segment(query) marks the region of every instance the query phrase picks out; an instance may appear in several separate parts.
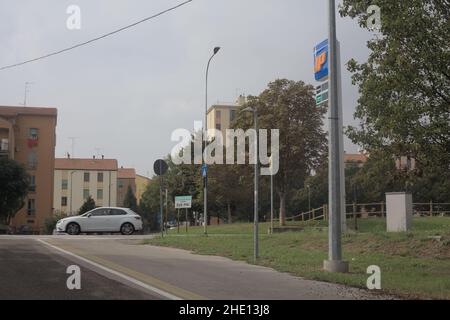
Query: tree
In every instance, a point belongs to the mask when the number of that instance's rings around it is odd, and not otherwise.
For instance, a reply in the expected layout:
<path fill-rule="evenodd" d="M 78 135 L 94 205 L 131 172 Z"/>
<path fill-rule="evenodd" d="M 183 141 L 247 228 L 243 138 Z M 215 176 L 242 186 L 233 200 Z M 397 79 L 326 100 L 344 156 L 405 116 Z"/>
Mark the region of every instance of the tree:
<path fill-rule="evenodd" d="M 142 194 L 140 202 L 140 209 L 142 213 L 145 223 L 152 229 L 156 229 L 159 227 L 157 221 L 158 223 L 158 218 L 160 210 L 160 199 L 159 201 L 160 194 L 158 178 L 153 178 L 148 185 L 144 193 Z"/>
<path fill-rule="evenodd" d="M 280 224 L 285 225 L 287 199 L 294 190 L 303 187 L 306 179 L 310 176 L 312 171 L 319 167 L 323 160 L 327 147 L 326 135 L 323 129 L 323 116 L 327 110 L 323 107 L 316 106 L 313 87 L 301 81 L 296 82 L 286 79 L 282 79 L 269 83 L 268 88 L 257 97 L 248 96 L 248 101 L 242 108 L 252 107 L 257 109 L 260 128 L 280 129 L 279 171 L 274 180 L 274 185 L 280 201 Z M 252 127 L 252 117 L 240 111 L 234 127 L 246 129 Z"/>
<path fill-rule="evenodd" d="M 79 215 L 83 214 L 92 210 L 96 208 L 96 205 L 94 199 L 90 196 L 89 196 L 81 207 L 80 207 L 79 211 Z"/>
<path fill-rule="evenodd" d="M 134 194 L 131 186 L 129 185 L 127 189 L 127 192 L 124 199 L 124 207 L 128 208 L 136 212 L 137 210 L 138 212 L 138 207 L 137 200 Z"/>
<path fill-rule="evenodd" d="M 28 193 L 29 185 L 29 176 L 26 171 L 26 170 L 22 165 L 15 161 L 7 158 L 2 157 L 0 160 L 0 220 L 6 224 L 10 224 L 10 219 L 14 216 L 16 212 L 22 208 L 25 202 L 25 199 Z"/>
<path fill-rule="evenodd" d="M 403 1 L 381 0 L 344 0 L 340 15 L 358 19 L 360 27 L 367 28 L 367 8 L 374 3 L 381 8 L 381 33 L 374 39 L 368 42 L 368 47 L 371 51 L 368 61 L 361 64 L 352 59 L 348 64 L 348 68 L 353 74 L 353 83 L 359 85 L 360 97 L 356 110 L 355 116 L 362 124 L 358 127 L 348 127 L 348 133 L 353 142 L 362 146 L 371 153 L 381 150 L 392 156 L 412 156 L 421 170 L 432 165 L 444 173 L 450 169 L 450 52 L 449 48 L 450 36 L 448 21 L 450 14 L 449 0 L 419 0 Z"/>

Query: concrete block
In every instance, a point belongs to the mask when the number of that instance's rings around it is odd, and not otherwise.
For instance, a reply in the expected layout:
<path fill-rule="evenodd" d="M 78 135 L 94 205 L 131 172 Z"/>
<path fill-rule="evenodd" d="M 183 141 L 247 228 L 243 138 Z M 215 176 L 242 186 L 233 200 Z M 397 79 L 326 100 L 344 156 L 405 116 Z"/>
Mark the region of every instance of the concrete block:
<path fill-rule="evenodd" d="M 404 232 L 410 230 L 412 223 L 413 210 L 412 201 L 412 194 L 404 192 L 396 192 L 392 193 L 386 193 L 386 205 L 387 227 L 387 232 Z"/>

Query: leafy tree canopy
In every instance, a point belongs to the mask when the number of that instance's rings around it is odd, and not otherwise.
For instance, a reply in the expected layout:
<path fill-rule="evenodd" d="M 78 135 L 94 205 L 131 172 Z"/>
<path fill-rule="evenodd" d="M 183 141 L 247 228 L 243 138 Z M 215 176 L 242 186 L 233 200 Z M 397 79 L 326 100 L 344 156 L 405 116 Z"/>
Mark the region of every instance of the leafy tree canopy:
<path fill-rule="evenodd" d="M 23 207 L 29 188 L 29 176 L 23 166 L 17 162 L 8 158 L 2 157 L 0 160 L 0 221 L 9 224 L 10 219 L 14 216 L 17 211 Z"/>

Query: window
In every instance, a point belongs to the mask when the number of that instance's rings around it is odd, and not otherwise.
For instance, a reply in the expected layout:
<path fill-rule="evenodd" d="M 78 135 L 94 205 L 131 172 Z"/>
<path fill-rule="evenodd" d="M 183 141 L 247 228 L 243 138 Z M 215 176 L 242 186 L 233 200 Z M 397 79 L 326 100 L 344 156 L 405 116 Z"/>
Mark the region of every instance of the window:
<path fill-rule="evenodd" d="M 89 182 L 90 180 L 90 173 L 89 172 L 85 172 L 84 175 L 84 182 Z"/>
<path fill-rule="evenodd" d="M 61 186 L 62 190 L 67 190 L 68 188 L 68 180 L 66 179 L 62 179 L 62 181 Z"/>
<path fill-rule="evenodd" d="M 128 214 L 123 210 L 119 209 L 111 209 L 111 215 L 117 216 L 120 215 L 124 215 Z"/>
<path fill-rule="evenodd" d="M 84 189 L 83 192 L 83 199 L 86 200 L 90 195 L 89 189 Z"/>
<path fill-rule="evenodd" d="M 98 189 L 97 192 L 97 199 L 103 199 L 103 189 Z"/>
<path fill-rule="evenodd" d="M 61 200 L 61 205 L 62 207 L 66 207 L 67 205 L 67 197 L 62 197 Z"/>
<path fill-rule="evenodd" d="M 230 122 L 234 121 L 236 118 L 236 110 L 230 110 Z"/>
<path fill-rule="evenodd" d="M 35 170 L 37 167 L 37 156 L 35 152 L 31 152 L 28 154 L 28 158 L 27 160 L 28 164 L 28 168 L 31 170 Z"/>
<path fill-rule="evenodd" d="M 35 213 L 36 209 L 35 204 L 35 199 L 28 199 L 28 201 L 27 212 L 29 216 L 34 216 L 36 212 Z"/>
<path fill-rule="evenodd" d="M 31 192 L 35 192 L 36 190 L 36 177 L 33 175 L 31 175 L 30 178 L 30 182 L 29 191 Z"/>
<path fill-rule="evenodd" d="M 221 129 L 221 124 L 219 123 L 218 124 L 217 123 L 215 127 L 217 128 L 215 129 L 220 131 Z"/>
<path fill-rule="evenodd" d="M 92 210 L 91 216 L 105 216 L 110 215 L 110 209 L 97 209 L 93 211 Z"/>
<path fill-rule="evenodd" d="M 103 182 L 103 173 L 97 173 L 97 181 L 99 182 Z"/>
<path fill-rule="evenodd" d="M 123 188 L 124 186 L 124 184 L 122 180 L 119 180 L 118 182 L 118 186 L 119 188 Z"/>
<path fill-rule="evenodd" d="M 216 120 L 217 118 L 220 122 L 221 116 L 221 111 L 220 110 L 216 110 L 215 114 L 216 116 Z"/>
<path fill-rule="evenodd" d="M 30 127 L 29 132 L 28 138 L 32 140 L 38 140 L 39 132 L 40 131 L 36 128 L 31 128 Z"/>

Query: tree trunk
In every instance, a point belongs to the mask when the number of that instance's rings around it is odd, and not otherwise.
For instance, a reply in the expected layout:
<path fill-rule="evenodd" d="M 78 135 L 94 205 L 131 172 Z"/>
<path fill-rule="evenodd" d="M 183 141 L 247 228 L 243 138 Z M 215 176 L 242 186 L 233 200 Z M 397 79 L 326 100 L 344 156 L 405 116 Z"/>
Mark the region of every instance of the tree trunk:
<path fill-rule="evenodd" d="M 285 221 L 286 215 L 286 194 L 284 193 L 279 193 L 280 200 L 280 204 L 279 217 L 280 226 L 285 226 L 286 224 L 286 219 Z"/>
<path fill-rule="evenodd" d="M 231 206 L 231 205 L 228 201 L 227 205 L 228 219 L 228 223 L 231 224 L 232 222 Z"/>

